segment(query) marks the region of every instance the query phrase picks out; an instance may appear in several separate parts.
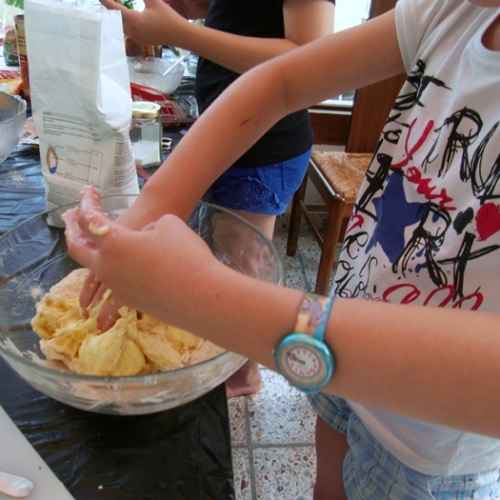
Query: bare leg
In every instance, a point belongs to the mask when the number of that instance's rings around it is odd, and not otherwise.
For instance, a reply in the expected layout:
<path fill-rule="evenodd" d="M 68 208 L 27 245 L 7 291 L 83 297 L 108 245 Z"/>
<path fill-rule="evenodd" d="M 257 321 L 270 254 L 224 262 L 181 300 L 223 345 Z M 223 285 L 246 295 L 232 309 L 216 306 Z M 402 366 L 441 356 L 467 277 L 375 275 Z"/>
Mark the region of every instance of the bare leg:
<path fill-rule="evenodd" d="M 314 489 L 314 500 L 346 500 L 347 498 L 344 490 L 342 469 L 345 456 L 349 447 L 345 436 L 326 423 L 321 417 L 317 417 L 316 422 L 316 446 L 317 472 L 316 483 Z"/>
<path fill-rule="evenodd" d="M 248 395 L 253 394 L 259 391 L 262 385 L 262 380 L 258 364 L 252 360 L 248 360 L 245 364 L 230 377 L 226 381 L 226 389 L 227 397 L 231 398 L 243 395 Z"/>
<path fill-rule="evenodd" d="M 226 389 L 227 397 L 231 398 L 243 395 L 247 395 L 255 393 L 259 391 L 262 385 L 262 380 L 258 364 L 252 360 L 248 360 L 239 370 L 226 380 Z M 256 214 L 244 211 L 238 211 L 234 210 L 235 213 L 248 220 L 263 231 L 270 240 L 273 236 L 276 216 L 272 216 Z"/>
<path fill-rule="evenodd" d="M 271 241 L 273 237 L 276 219 L 276 216 L 260 214 L 257 214 L 245 211 L 237 210 L 231 210 L 235 213 L 246 219 L 253 224 L 259 228 Z"/>

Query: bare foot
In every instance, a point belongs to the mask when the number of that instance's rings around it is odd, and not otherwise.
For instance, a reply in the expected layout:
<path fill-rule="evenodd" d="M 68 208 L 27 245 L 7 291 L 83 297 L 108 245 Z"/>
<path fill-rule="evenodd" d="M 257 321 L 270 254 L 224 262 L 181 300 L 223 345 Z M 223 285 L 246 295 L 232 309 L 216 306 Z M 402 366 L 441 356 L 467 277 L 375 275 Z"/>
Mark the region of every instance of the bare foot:
<path fill-rule="evenodd" d="M 226 381 L 226 391 L 228 399 L 240 396 L 253 394 L 259 391 L 262 385 L 262 381 L 258 363 L 251 360 L 248 360 L 245 364 L 230 377 Z"/>

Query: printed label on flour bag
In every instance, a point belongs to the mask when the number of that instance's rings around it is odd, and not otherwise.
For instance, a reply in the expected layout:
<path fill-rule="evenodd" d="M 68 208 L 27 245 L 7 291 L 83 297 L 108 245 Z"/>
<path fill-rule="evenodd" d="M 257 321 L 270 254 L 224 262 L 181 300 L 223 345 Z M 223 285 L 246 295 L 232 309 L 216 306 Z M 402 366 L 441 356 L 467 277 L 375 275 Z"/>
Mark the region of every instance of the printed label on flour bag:
<path fill-rule="evenodd" d="M 140 191 L 129 137 L 132 103 L 121 16 L 120 12 L 84 4 L 69 3 L 53 0 L 25 0 L 26 42 L 29 62 L 32 111 L 39 138 L 42 170 L 46 184 L 47 210 L 77 201 L 84 186 L 91 185 L 97 188 L 102 195 L 130 195 L 130 205 Z"/>

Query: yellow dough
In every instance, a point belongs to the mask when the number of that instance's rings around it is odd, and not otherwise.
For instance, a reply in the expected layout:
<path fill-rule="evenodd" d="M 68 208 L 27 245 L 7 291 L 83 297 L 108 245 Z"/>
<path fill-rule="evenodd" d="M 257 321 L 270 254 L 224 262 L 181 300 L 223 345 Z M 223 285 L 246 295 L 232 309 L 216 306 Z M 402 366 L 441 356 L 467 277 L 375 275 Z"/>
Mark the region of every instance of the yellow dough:
<path fill-rule="evenodd" d="M 69 370 L 82 374 L 105 376 L 130 376 L 171 370 L 202 361 L 223 352 L 222 349 L 186 331 L 165 324 L 137 311 L 124 306 L 119 309 L 120 317 L 113 326 L 105 332 L 100 332 L 97 327 L 97 314 L 110 293 L 106 292 L 100 304 L 93 308 L 87 318 L 79 305 L 79 295 L 89 271 L 85 269 L 77 269 L 51 288 L 41 301 L 36 304 L 36 314 L 31 323 L 33 329 L 40 337 L 41 349 L 49 360 L 62 362 Z"/>

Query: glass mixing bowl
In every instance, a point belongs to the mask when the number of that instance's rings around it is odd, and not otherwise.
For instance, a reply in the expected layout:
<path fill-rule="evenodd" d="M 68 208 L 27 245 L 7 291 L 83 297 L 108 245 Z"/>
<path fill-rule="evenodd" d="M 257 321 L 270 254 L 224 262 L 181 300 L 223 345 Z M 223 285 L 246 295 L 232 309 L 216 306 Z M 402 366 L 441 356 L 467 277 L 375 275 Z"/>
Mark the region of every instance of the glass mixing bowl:
<path fill-rule="evenodd" d="M 246 358 L 228 351 L 200 363 L 171 371 L 153 374 L 124 377 L 102 377 L 76 374 L 49 366 L 39 346 L 39 337 L 33 332 L 30 323 L 35 313 L 35 305 L 51 287 L 72 271 L 80 266 L 68 256 L 64 235 L 64 223 L 61 216 L 72 204 L 32 217 L 0 237 L 0 354 L 10 367 L 35 389 L 59 401 L 77 408 L 98 413 L 129 415 L 154 413 L 185 404 L 203 395 L 223 382 L 246 362 Z M 190 227 L 206 241 L 218 259 L 235 269 L 258 279 L 278 284 L 284 284 L 284 266 L 276 247 L 255 227 L 236 215 L 215 206 L 200 202 L 189 221 Z M 104 211 L 115 217 L 128 206 L 130 197 L 111 197 L 102 198 L 101 205 Z"/>

